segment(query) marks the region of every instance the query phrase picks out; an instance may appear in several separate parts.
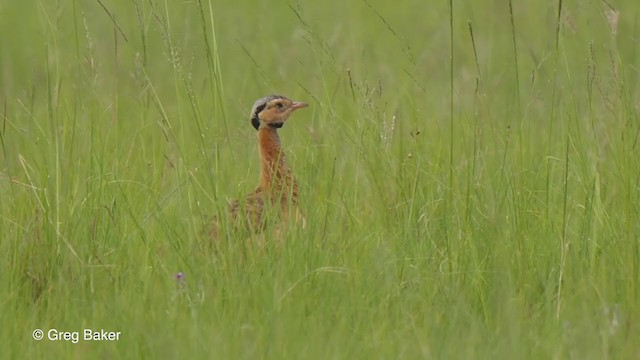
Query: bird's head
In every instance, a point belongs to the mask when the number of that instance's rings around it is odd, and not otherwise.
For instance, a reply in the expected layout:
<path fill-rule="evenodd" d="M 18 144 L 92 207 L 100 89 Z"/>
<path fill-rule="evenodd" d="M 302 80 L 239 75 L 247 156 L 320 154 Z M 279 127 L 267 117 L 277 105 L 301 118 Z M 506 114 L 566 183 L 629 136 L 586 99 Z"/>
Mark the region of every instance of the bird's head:
<path fill-rule="evenodd" d="M 309 106 L 306 103 L 293 101 L 283 96 L 277 95 L 272 95 L 258 99 L 253 105 L 251 113 L 251 122 L 255 129 L 257 130 L 268 127 L 277 129 L 282 127 L 284 123 L 295 110 Z"/>

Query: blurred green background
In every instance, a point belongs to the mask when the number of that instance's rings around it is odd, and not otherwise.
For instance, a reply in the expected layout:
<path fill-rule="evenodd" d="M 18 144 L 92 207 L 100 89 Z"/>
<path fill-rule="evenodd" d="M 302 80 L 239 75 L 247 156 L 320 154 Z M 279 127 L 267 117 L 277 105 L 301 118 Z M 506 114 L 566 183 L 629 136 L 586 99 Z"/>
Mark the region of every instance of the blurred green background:
<path fill-rule="evenodd" d="M 0 318 L 1 357 L 212 358 L 636 358 L 640 350 L 640 180 L 638 98 L 638 6 L 633 0 L 537 2 L 507 1 L 249 1 L 5 1 L 0 3 L 0 252 Z M 214 215 L 226 223 L 227 202 L 252 191 L 258 180 L 258 150 L 248 114 L 255 99 L 274 93 L 311 103 L 280 131 L 289 162 L 301 186 L 301 202 L 309 226 L 289 230 L 281 247 L 273 244 L 273 231 L 266 231 L 267 248 L 257 251 L 245 235 L 226 234 L 223 248 L 215 250 L 205 230 Z M 88 328 L 122 332 L 118 342 L 32 340 L 33 329 L 79 331 Z"/>

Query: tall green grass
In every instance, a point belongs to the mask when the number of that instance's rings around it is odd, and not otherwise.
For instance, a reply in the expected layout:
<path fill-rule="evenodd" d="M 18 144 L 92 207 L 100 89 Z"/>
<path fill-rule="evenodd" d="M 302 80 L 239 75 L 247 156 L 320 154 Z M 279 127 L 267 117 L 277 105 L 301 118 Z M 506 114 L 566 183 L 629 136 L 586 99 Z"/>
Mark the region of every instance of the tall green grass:
<path fill-rule="evenodd" d="M 634 1 L 525 3 L 512 1 L 454 1 L 256 2 L 90 1 L 65 0 L 54 2 L 5 2 L 0 5 L 0 224 L 0 302 L 0 355 L 5 358 L 68 357 L 161 358 L 636 358 L 640 350 L 640 122 L 638 118 L 638 10 Z M 215 214 L 226 224 L 227 202 L 253 190 L 258 176 L 257 148 L 248 113 L 255 99 L 274 92 L 312 104 L 294 115 L 280 134 L 301 188 L 301 202 L 308 221 L 305 229 L 291 227 L 277 247 L 273 228 L 265 231 L 266 248 L 255 250 L 243 235 L 227 234 L 223 251 L 216 251 L 203 230 Z M 79 331 L 85 328 L 121 331 L 120 341 L 106 342 L 32 340 L 33 329 Z"/>

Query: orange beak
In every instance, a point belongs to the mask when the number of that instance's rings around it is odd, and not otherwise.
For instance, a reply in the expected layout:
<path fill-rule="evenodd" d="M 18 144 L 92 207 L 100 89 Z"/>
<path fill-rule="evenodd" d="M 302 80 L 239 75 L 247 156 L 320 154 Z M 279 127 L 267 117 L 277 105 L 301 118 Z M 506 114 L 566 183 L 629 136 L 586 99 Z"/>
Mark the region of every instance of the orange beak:
<path fill-rule="evenodd" d="M 301 108 L 308 107 L 308 104 L 303 102 L 293 102 L 292 106 L 291 107 L 292 110 L 296 110 Z"/>

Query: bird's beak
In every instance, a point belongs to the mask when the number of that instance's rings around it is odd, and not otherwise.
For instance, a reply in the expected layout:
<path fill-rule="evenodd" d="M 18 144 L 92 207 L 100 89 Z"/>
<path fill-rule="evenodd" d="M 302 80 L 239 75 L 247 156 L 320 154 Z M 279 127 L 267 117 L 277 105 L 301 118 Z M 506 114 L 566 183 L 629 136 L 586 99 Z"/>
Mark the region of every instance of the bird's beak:
<path fill-rule="evenodd" d="M 291 107 L 292 110 L 296 110 L 301 108 L 308 107 L 308 104 L 303 102 L 293 102 L 292 106 Z"/>

